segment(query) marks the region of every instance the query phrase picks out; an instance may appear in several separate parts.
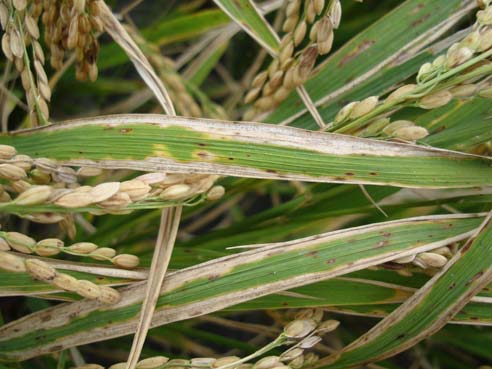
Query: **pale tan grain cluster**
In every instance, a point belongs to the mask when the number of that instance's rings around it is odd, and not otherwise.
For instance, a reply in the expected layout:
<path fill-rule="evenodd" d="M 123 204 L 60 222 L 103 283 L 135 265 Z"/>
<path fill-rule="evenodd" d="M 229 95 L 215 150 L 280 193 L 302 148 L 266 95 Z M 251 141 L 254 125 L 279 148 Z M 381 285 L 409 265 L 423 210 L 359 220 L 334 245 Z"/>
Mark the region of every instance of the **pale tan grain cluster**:
<path fill-rule="evenodd" d="M 136 368 L 141 369 L 154 369 L 166 367 L 171 366 L 176 367 L 181 366 L 184 368 L 188 367 L 189 363 L 189 360 L 174 359 L 170 360 L 164 356 L 153 356 L 155 357 L 150 357 L 146 359 L 141 360 L 136 364 Z M 127 364 L 126 362 L 119 362 L 108 367 L 111 369 L 125 369 Z M 100 367 L 100 369 L 104 369 L 104 367 Z M 77 369 L 81 369 L 78 366 Z"/>
<path fill-rule="evenodd" d="M 171 202 L 184 202 L 202 195 L 211 200 L 218 199 L 224 192 L 221 186 L 213 186 L 219 176 L 205 175 L 187 175 L 156 173 L 152 175 L 144 175 L 122 182 L 107 182 L 94 186 L 79 186 L 54 190 L 47 202 L 67 209 L 86 208 L 93 215 L 114 214 L 129 214 L 132 210 L 132 204 L 140 204 L 152 202 L 162 203 Z M 159 181 L 154 182 L 156 177 L 160 177 Z"/>
<path fill-rule="evenodd" d="M 293 320 L 287 323 L 279 337 L 271 343 L 265 346 L 271 349 L 278 347 L 291 346 L 279 355 L 262 356 L 261 351 L 248 355 L 249 360 L 236 356 L 225 356 L 217 358 L 209 357 L 197 357 L 189 359 L 170 359 L 164 356 L 154 356 L 139 361 L 136 365 L 136 369 L 185 369 L 189 368 L 194 369 L 298 369 L 312 365 L 319 359 L 318 355 L 307 351 L 322 341 L 321 335 L 334 331 L 340 325 L 338 320 L 323 320 L 323 309 L 304 309 L 294 313 Z M 98 364 L 86 364 L 72 369 L 106 369 Z M 122 362 L 110 365 L 107 369 L 126 369 L 127 363 Z"/>
<path fill-rule="evenodd" d="M 459 42 L 452 45 L 447 51 L 445 55 L 440 55 L 431 62 L 427 62 L 420 67 L 415 84 L 406 84 L 393 91 L 383 100 L 376 96 L 371 96 L 361 101 L 351 102 L 339 110 L 334 119 L 332 125 L 338 129 L 345 126 L 354 128 L 341 130 L 366 137 L 371 136 L 394 137 L 407 141 L 413 141 L 423 138 L 428 135 L 427 130 L 408 121 L 398 121 L 391 123 L 387 116 L 397 107 L 410 106 L 417 106 L 423 109 L 436 109 L 447 105 L 453 98 L 464 99 L 476 96 L 487 97 L 492 97 L 492 90 L 487 73 L 479 74 L 465 81 L 460 80 L 454 83 L 445 82 L 439 83 L 439 78 L 454 69 L 462 66 L 473 58 L 492 49 L 492 6 L 487 2 L 481 2 L 483 8 L 477 12 L 477 21 L 472 31 Z M 464 69 L 461 73 L 466 74 L 492 64 L 489 57 Z"/>
<path fill-rule="evenodd" d="M 100 0 L 72 0 L 58 1 L 42 0 L 42 14 L 41 18 L 45 29 L 45 41 L 50 50 L 50 63 L 56 69 L 60 69 L 63 65 L 66 53 L 70 50 L 74 50 L 76 57 L 76 78 L 80 80 L 84 80 L 88 79 L 94 82 L 97 78 L 98 70 L 96 62 L 99 49 L 99 44 L 96 36 L 103 31 L 103 24 L 100 18 Z"/>
<path fill-rule="evenodd" d="M 492 48 L 492 2 L 488 0 L 479 0 L 478 3 L 482 9 L 477 12 L 477 21 L 475 33 L 474 32 L 475 37 L 469 37 L 468 42 L 470 48 L 478 53 L 488 51 Z M 467 97 L 477 95 L 483 98 L 492 99 L 492 83 L 489 78 L 484 81 L 477 83 L 474 79 L 462 85 L 463 86 L 461 91 L 452 91 L 454 96 L 457 92 L 469 94 Z M 480 155 L 492 155 L 492 140 L 488 140 L 474 148 L 473 152 Z M 489 60 L 481 63 L 482 66 L 491 64 L 490 57 Z M 464 92 L 467 88 L 468 91 Z"/>
<path fill-rule="evenodd" d="M 184 202 L 198 198 L 213 200 L 219 199 L 225 192 L 223 186 L 214 186 L 215 182 L 219 177 L 214 175 L 185 174 L 148 173 L 129 180 L 118 182 L 104 182 L 94 186 L 80 184 L 79 181 L 87 177 L 102 174 L 99 169 L 80 167 L 77 171 L 70 167 L 58 165 L 55 161 L 46 158 L 33 159 L 25 155 L 17 155 L 15 148 L 7 145 L 0 145 L 0 178 L 9 182 L 4 185 L 0 185 L 0 201 L 4 206 L 11 205 L 30 206 L 44 204 L 53 204 L 54 208 L 52 213 L 32 213 L 27 217 L 31 220 L 43 223 L 59 223 L 72 237 L 74 232 L 73 215 L 66 211 L 56 213 L 56 207 L 67 209 L 83 209 L 95 215 L 112 214 L 128 214 L 138 205 L 153 203 L 154 207 L 165 206 L 170 202 Z"/>
<path fill-rule="evenodd" d="M 69 167 L 60 166 L 53 160 L 41 158 L 35 160 L 25 155 L 17 154 L 15 148 L 7 145 L 0 145 L 0 179 L 7 181 L 0 188 L 0 206 L 12 204 L 27 206 L 49 203 L 57 191 L 78 186 L 78 177 L 85 178 L 88 174 L 96 175 L 101 172 L 92 170 L 87 171 L 83 169 L 76 171 Z M 45 213 L 32 212 L 27 215 L 21 215 L 37 223 L 58 223 L 71 237 L 75 237 L 75 227 L 72 214 L 62 214 L 49 212 Z"/>
<path fill-rule="evenodd" d="M 245 98 L 245 104 L 253 104 L 253 108 L 247 112 L 244 119 L 250 119 L 259 113 L 273 109 L 288 97 L 291 91 L 305 82 L 310 75 L 319 55 L 327 54 L 332 48 L 335 29 L 339 27 L 341 16 L 341 6 L 339 0 L 332 1 L 320 0 L 289 0 L 285 10 L 285 19 L 282 29 L 285 33 L 281 41 L 278 54 L 272 61 L 267 70 L 260 73 L 253 80 L 250 89 Z"/>
<path fill-rule="evenodd" d="M 224 194 L 224 190 L 222 186 L 214 186 L 215 182 L 219 177 L 215 175 L 197 174 L 169 174 L 160 182 L 155 184 L 156 187 L 153 194 L 163 200 L 181 200 L 193 197 L 199 194 L 206 194 L 207 198 L 211 200 L 215 200 L 219 198 Z"/>
<path fill-rule="evenodd" d="M 115 249 L 107 247 L 102 247 L 90 242 L 79 242 L 66 246 L 62 240 L 55 238 L 48 238 L 38 241 L 24 234 L 17 232 L 12 232 L 0 231 L 0 250 L 7 251 L 12 250 L 26 254 L 35 254 L 45 257 L 51 257 L 63 253 L 79 256 L 89 257 L 95 260 L 109 261 L 119 268 L 132 269 L 138 266 L 140 261 L 137 256 L 130 254 L 117 254 Z"/>
<path fill-rule="evenodd" d="M 50 64 L 56 69 L 62 68 L 65 55 L 69 50 L 74 50 L 76 57 L 76 77 L 80 80 L 89 79 L 93 82 L 97 77 L 98 71 L 96 61 L 99 50 L 97 35 L 103 31 L 103 25 L 99 17 L 100 11 L 100 0 L 70 0 L 62 1 L 40 0 L 21 0 L 13 1 L 1 0 L 0 5 L 0 20 L 4 33 L 2 37 L 2 50 L 5 55 L 15 66 L 21 78 L 22 85 L 25 90 L 31 125 L 47 124 L 49 117 L 49 109 L 48 105 L 51 99 L 51 90 L 45 68 L 45 53 L 39 41 L 41 33 L 39 25 L 41 19 L 44 29 L 44 40 L 50 51 Z"/>
<path fill-rule="evenodd" d="M 492 47 L 492 7 L 489 2 L 484 1 L 479 4 L 484 8 L 477 12 L 474 30 L 458 43 L 455 43 L 450 47 L 445 55 L 441 55 L 431 62 L 426 63 L 421 66 L 417 78 L 417 83 L 423 83 L 441 75 L 452 69 L 460 66 L 479 54 L 489 51 Z M 418 100 L 418 104 L 421 108 L 428 109 L 438 108 L 447 104 L 453 97 L 458 98 L 466 98 L 478 95 L 485 97 L 487 96 L 488 83 L 483 84 L 475 78 L 446 89 L 442 89 L 424 96 Z M 463 72 L 470 72 L 485 65 L 490 65 L 490 60 L 485 60 L 480 63 L 472 66 Z"/>
<path fill-rule="evenodd" d="M 42 11 L 42 6 L 40 1 L 4 1 L 0 2 L 0 15 L 1 25 L 4 32 L 2 39 L 2 50 L 7 59 L 11 61 L 14 65 L 21 78 L 22 85 L 25 90 L 31 125 L 36 126 L 40 124 L 46 124 L 49 117 L 49 111 L 48 104 L 51 98 L 51 90 L 48 83 L 48 78 L 44 68 L 45 58 L 43 50 L 39 42 L 40 32 L 38 25 L 38 18 Z"/>
<path fill-rule="evenodd" d="M 457 249 L 456 245 L 442 247 L 426 252 L 411 255 L 400 258 L 393 260 L 398 264 L 412 264 L 420 268 L 425 269 L 437 269 L 441 268 L 446 265 L 449 259 L 453 256 Z"/>
<path fill-rule="evenodd" d="M 419 71 L 417 78 L 418 82 L 424 82 L 455 67 L 459 66 L 465 63 L 476 55 L 487 51 L 492 48 L 492 6 L 487 2 L 483 1 L 479 3 L 483 8 L 476 13 L 476 17 L 477 21 L 472 32 L 461 41 L 452 45 L 448 50 L 446 54 L 438 57 L 433 61 L 422 65 Z"/>
<path fill-rule="evenodd" d="M 31 258 L 22 258 L 8 251 L 0 251 L 0 268 L 12 272 L 23 273 L 29 273 L 35 279 L 51 285 L 62 290 L 75 293 L 85 298 L 98 301 L 104 304 L 114 304 L 120 301 L 120 295 L 117 290 L 109 286 L 97 285 L 87 280 L 81 280 L 65 273 L 60 273 L 51 265 L 39 259 Z"/>
<path fill-rule="evenodd" d="M 354 120 L 363 116 L 369 113 L 376 108 L 379 102 L 379 96 L 371 96 L 361 101 L 354 101 L 346 105 L 341 109 L 338 112 L 335 117 L 334 122 L 335 124 L 339 124 L 350 120 Z"/>
<path fill-rule="evenodd" d="M 359 136 L 366 137 L 373 137 L 377 136 L 397 139 L 406 142 L 414 142 L 426 137 L 430 134 L 426 128 L 416 125 L 415 122 L 407 120 L 399 120 L 391 121 L 390 118 L 381 118 L 370 122 L 366 128 L 360 132 Z"/>

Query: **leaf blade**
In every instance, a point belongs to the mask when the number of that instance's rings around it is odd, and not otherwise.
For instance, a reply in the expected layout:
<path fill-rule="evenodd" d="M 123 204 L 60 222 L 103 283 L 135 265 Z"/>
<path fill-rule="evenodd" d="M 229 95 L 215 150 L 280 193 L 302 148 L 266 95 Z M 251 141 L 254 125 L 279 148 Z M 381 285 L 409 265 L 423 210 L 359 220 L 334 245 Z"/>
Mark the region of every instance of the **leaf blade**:
<path fill-rule="evenodd" d="M 213 0 L 217 5 L 244 30 L 258 42 L 263 47 L 271 54 L 276 54 L 278 51 L 279 42 L 278 37 L 273 29 L 264 18 L 251 0 Z"/>
<path fill-rule="evenodd" d="M 181 173 L 197 172 L 242 177 L 323 182 L 373 184 L 406 187 L 447 188 L 471 187 L 492 184 L 492 168 L 490 160 L 459 153 L 413 145 L 408 145 L 297 129 L 266 124 L 229 122 L 145 114 L 141 115 L 119 115 L 78 120 L 27 131 L 0 136 L 0 143 L 15 146 L 20 153 L 35 157 L 49 157 L 71 165 L 107 168 L 121 168 L 148 171 L 164 170 Z"/>
<path fill-rule="evenodd" d="M 154 326 L 209 313 L 252 299 L 310 283 L 327 279 L 382 263 L 406 254 L 424 251 L 466 238 L 480 223 L 480 218 L 473 216 L 454 216 L 423 217 L 383 223 L 334 232 L 289 242 L 273 244 L 268 247 L 226 257 L 168 274 L 163 286 L 154 316 Z M 121 291 L 122 301 L 116 306 L 110 306 L 102 310 L 98 303 L 91 301 L 82 301 L 71 304 L 60 305 L 0 327 L 0 360 L 23 359 L 72 346 L 128 334 L 135 330 L 136 320 L 143 296 L 143 287 L 139 284 L 125 288 Z M 33 324 L 40 329 L 32 332 Z M 43 336 L 42 340 L 37 339 L 39 335 Z"/>
<path fill-rule="evenodd" d="M 334 355 L 321 361 L 318 367 L 329 368 L 345 368 L 381 360 L 392 356 L 408 348 L 442 328 L 472 297 L 492 279 L 492 223 L 489 216 L 480 232 L 472 242 L 468 242 L 450 261 L 443 270 L 438 273 L 414 295 L 382 321 L 365 334 Z"/>

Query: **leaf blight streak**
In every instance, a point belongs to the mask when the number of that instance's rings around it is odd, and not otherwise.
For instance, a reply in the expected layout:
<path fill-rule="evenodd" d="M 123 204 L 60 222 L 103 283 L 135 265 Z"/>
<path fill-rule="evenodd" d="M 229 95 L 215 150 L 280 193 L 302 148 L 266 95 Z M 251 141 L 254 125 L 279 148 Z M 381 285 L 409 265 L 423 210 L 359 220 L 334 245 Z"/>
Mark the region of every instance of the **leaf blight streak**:
<path fill-rule="evenodd" d="M 382 263 L 404 255 L 424 251 L 466 238 L 481 222 L 476 216 L 453 216 L 423 217 L 359 227 L 277 244 L 217 259 L 169 274 L 163 284 L 152 324 L 156 326 L 205 314 L 273 293 L 327 279 Z M 0 359 L 24 359 L 40 354 L 132 333 L 135 329 L 143 294 L 143 283 L 121 289 L 122 301 L 116 305 L 102 308 L 99 303 L 84 301 L 59 305 L 29 316 L 0 328 Z M 32 332 L 33 325 L 39 328 Z"/>

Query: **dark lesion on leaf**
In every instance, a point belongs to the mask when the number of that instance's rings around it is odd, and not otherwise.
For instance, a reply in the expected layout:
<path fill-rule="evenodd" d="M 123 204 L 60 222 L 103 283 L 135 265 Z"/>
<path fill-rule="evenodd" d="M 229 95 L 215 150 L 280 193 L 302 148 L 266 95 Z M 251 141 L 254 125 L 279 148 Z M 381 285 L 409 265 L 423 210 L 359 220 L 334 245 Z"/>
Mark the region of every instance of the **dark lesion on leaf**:
<path fill-rule="evenodd" d="M 379 248 L 384 247 L 388 245 L 389 245 L 390 241 L 388 240 L 381 240 L 376 243 L 375 248 Z"/>
<path fill-rule="evenodd" d="M 431 15 L 432 14 L 426 14 L 411 23 L 412 27 L 414 27 L 426 21 Z"/>
<path fill-rule="evenodd" d="M 315 251 L 311 251 L 307 253 L 307 256 L 315 258 L 319 256 L 319 254 L 318 256 L 319 252 L 314 250 Z"/>
<path fill-rule="evenodd" d="M 467 281 L 466 286 L 470 285 L 472 283 L 476 280 L 480 278 L 484 273 L 484 271 L 480 271 L 474 275 L 471 279 Z"/>
<path fill-rule="evenodd" d="M 354 59 L 373 45 L 376 42 L 373 40 L 363 40 L 365 41 L 361 42 L 353 52 L 347 55 L 339 62 L 338 67 L 342 67 L 353 60 Z"/>

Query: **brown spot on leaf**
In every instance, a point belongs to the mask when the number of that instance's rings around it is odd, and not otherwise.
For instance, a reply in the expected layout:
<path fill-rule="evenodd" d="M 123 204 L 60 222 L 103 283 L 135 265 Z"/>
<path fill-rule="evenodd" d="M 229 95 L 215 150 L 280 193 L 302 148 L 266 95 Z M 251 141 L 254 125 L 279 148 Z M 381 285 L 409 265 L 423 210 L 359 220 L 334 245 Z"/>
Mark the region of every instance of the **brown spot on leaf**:
<path fill-rule="evenodd" d="M 214 155 L 212 153 L 205 151 L 198 151 L 196 154 L 199 158 L 208 161 L 212 161 L 214 159 Z"/>
<path fill-rule="evenodd" d="M 411 14 L 416 14 L 424 8 L 424 4 L 422 3 L 418 4 L 411 12 Z"/>
<path fill-rule="evenodd" d="M 461 252 L 462 253 L 466 253 L 471 248 L 472 244 L 472 242 L 468 241 L 470 242 L 468 242 L 462 247 Z"/>
<path fill-rule="evenodd" d="M 328 264 L 332 264 L 336 262 L 336 259 L 334 258 L 333 258 L 326 260 L 326 262 L 324 263 Z"/>
<path fill-rule="evenodd" d="M 371 40 L 365 40 L 359 45 L 358 45 L 356 49 L 352 52 L 347 55 L 339 62 L 338 67 L 342 67 L 353 60 L 358 56 L 365 51 L 375 43 L 375 41 Z"/>
<path fill-rule="evenodd" d="M 471 279 L 467 281 L 466 286 L 470 285 L 472 283 L 483 275 L 484 273 L 485 272 L 481 271 L 477 273 L 471 278 Z"/>
<path fill-rule="evenodd" d="M 118 131 L 123 134 L 131 133 L 134 130 L 131 128 L 123 128 Z"/>
<path fill-rule="evenodd" d="M 308 253 L 307 252 L 307 256 L 312 257 L 318 257 L 318 253 L 319 255 L 318 251 L 312 251 Z"/>
<path fill-rule="evenodd" d="M 389 240 L 382 240 L 378 242 L 377 242 L 375 246 L 375 248 L 385 247 L 386 246 L 390 243 Z"/>
<path fill-rule="evenodd" d="M 432 14 L 426 14 L 411 23 L 412 27 L 414 27 L 426 21 L 431 15 Z"/>

